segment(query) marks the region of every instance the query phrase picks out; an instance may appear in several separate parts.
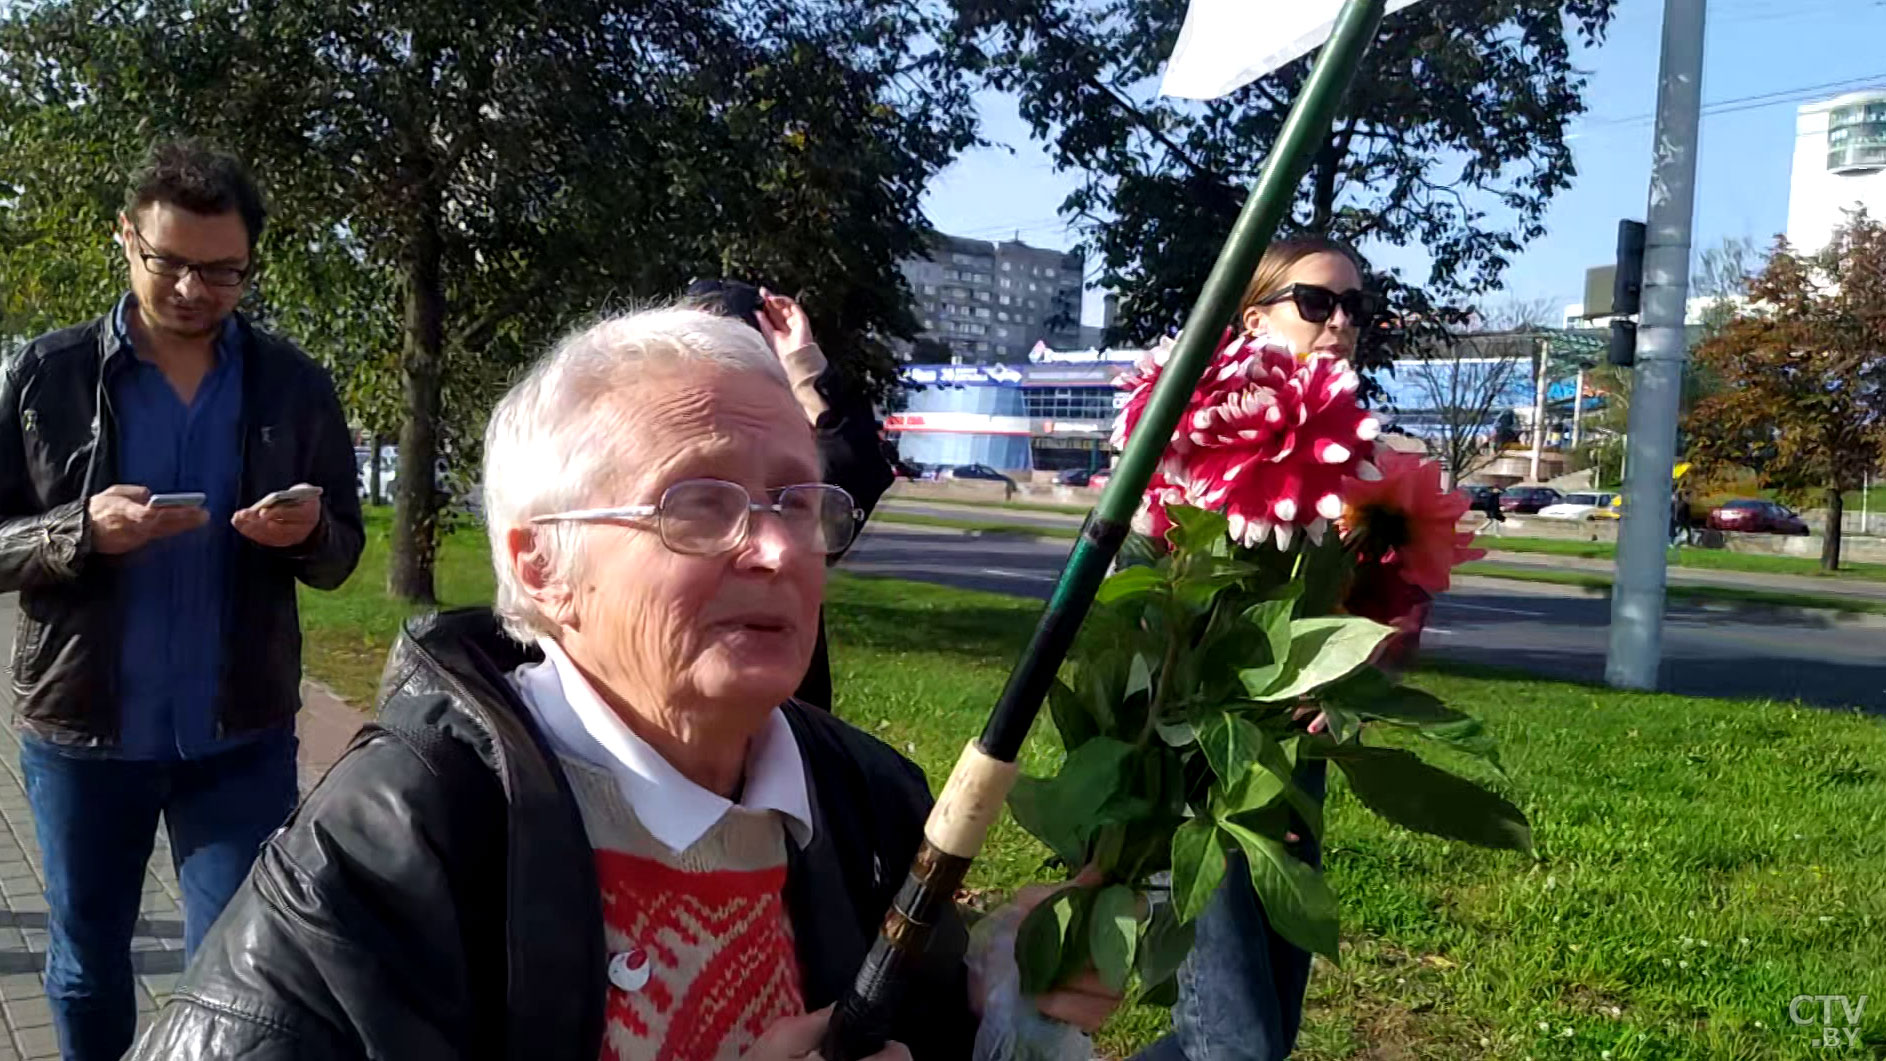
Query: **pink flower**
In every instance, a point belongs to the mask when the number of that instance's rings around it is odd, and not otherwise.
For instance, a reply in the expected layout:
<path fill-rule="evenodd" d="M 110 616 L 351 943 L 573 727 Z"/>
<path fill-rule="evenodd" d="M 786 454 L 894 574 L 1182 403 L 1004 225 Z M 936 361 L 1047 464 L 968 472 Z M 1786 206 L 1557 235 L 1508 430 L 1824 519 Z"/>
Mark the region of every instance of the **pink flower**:
<path fill-rule="evenodd" d="M 1317 541 L 1328 524 L 1342 515 L 1341 485 L 1348 476 L 1370 477 L 1375 470 L 1362 456 L 1379 432 L 1379 422 L 1356 404 L 1359 379 L 1346 361 L 1324 354 L 1300 359 L 1267 336 L 1239 338 L 1229 334 L 1189 400 L 1159 469 L 1165 481 L 1148 490 L 1147 506 L 1155 511 L 1177 499 L 1188 505 L 1227 513 L 1233 539 L 1252 547 L 1273 536 L 1280 548 L 1289 548 L 1297 527 Z M 1118 381 L 1131 395 L 1115 424 L 1114 445 L 1122 448 L 1137 427 L 1169 353 L 1161 349 Z"/>
<path fill-rule="evenodd" d="M 1390 564 L 1408 584 L 1434 594 L 1446 591 L 1451 583 L 1451 570 L 1458 564 L 1483 557 L 1486 551 L 1470 547 L 1474 536 L 1456 530 L 1457 522 L 1470 503 L 1460 491 L 1442 491 L 1440 464 L 1378 446 L 1373 461 L 1381 476 L 1378 480 L 1351 479 L 1343 486 L 1343 528 L 1345 535 L 1358 544 L 1359 562 Z"/>

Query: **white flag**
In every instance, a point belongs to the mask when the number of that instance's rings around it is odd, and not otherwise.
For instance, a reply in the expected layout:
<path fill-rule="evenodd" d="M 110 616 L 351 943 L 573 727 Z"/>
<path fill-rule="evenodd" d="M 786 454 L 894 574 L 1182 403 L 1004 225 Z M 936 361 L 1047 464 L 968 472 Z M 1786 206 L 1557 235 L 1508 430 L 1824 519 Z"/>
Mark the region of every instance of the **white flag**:
<path fill-rule="evenodd" d="M 1221 97 L 1271 72 L 1323 44 L 1330 37 L 1342 0 L 1190 0 L 1181 32 L 1161 83 L 1160 95 L 1203 100 Z M 1416 0 L 1388 0 L 1385 11 L 1395 12 Z"/>

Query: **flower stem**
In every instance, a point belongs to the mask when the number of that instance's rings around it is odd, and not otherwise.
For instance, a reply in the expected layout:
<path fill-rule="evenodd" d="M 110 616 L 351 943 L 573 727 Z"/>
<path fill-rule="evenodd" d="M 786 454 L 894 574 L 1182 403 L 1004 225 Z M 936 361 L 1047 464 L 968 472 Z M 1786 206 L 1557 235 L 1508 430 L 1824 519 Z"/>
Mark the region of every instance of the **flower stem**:
<path fill-rule="evenodd" d="M 1184 624 L 1178 615 L 1168 615 L 1168 640 L 1166 652 L 1159 673 L 1154 694 L 1148 709 L 1147 717 L 1135 746 L 1136 750 L 1145 748 L 1149 743 L 1163 710 L 1173 683 L 1172 673 L 1182 646 L 1182 631 Z M 1175 613 L 1181 609 L 1172 609 Z"/>

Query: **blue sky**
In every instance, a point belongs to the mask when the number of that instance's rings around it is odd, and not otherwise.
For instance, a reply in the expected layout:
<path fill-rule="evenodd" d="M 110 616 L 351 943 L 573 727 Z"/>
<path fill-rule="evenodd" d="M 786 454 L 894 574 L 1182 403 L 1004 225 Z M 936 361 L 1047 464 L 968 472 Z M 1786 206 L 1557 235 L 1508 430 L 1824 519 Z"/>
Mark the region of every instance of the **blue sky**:
<path fill-rule="evenodd" d="M 1748 236 L 1765 245 L 1785 227 L 1796 110 L 1801 103 L 1875 85 L 1886 86 L 1886 0 L 1711 0 L 1706 38 L 1694 242 L 1704 248 L 1729 237 Z M 1557 196 L 1548 215 L 1549 231 L 1517 258 L 1506 274 L 1506 291 L 1516 298 L 1550 298 L 1555 305 L 1579 301 L 1585 268 L 1611 260 L 1617 218 L 1644 216 L 1663 5 L 1649 0 L 1621 0 L 1605 43 L 1578 56 L 1579 65 L 1591 73 L 1586 95 L 1588 108 L 1573 141 L 1580 173 L 1572 189 Z M 934 182 L 925 202 L 932 221 L 945 232 L 979 238 L 1021 238 L 1038 246 L 1071 246 L 1078 237 L 1057 218 L 1057 206 L 1076 182 L 1071 174 L 1057 173 L 1018 117 L 1012 100 L 987 92 L 981 99 L 985 135 L 1004 147 L 980 150 L 962 158 Z M 1418 274 L 1426 271 L 1419 256 L 1386 259 Z M 1098 297 L 1089 291 L 1086 316 L 1098 320 Z"/>

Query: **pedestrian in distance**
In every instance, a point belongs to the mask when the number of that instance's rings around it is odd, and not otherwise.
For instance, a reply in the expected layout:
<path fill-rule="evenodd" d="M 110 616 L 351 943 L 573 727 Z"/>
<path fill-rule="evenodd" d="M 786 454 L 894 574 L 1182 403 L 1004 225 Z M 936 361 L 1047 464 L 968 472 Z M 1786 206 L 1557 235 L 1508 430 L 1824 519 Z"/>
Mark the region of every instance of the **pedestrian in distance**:
<path fill-rule="evenodd" d="M 288 817 L 297 799 L 295 720 L 301 675 L 296 583 L 333 590 L 353 572 L 364 542 L 349 429 L 327 373 L 291 344 L 256 327 L 236 308 L 255 269 L 266 214 L 261 193 L 238 161 L 195 142 L 157 144 L 134 176 L 114 231 L 128 269 L 128 291 L 99 318 L 38 337 L 7 358 L 0 373 L 0 591 L 19 593 L 13 676 L 22 775 L 43 858 L 50 926 L 44 984 L 65 1061 L 117 1061 L 132 1044 L 137 1019 L 131 947 L 159 818 L 165 824 L 182 894 L 184 951 L 193 953 L 245 876 L 262 841 Z"/>

